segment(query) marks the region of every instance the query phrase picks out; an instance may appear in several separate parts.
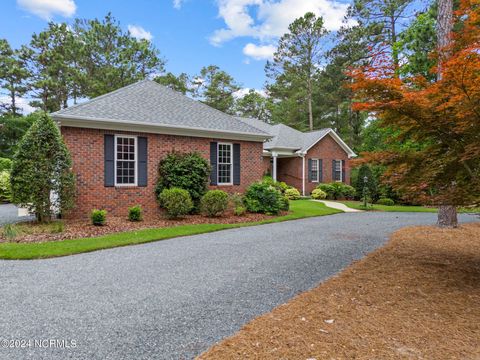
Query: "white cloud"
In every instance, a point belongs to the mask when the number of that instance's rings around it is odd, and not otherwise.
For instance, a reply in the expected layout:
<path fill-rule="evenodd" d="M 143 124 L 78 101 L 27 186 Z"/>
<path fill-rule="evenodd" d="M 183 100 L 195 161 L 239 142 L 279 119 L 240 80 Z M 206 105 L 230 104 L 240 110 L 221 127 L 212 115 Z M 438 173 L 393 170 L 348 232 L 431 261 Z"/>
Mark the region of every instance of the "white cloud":
<path fill-rule="evenodd" d="M 234 93 L 233 92 L 233 96 L 237 99 L 243 98 L 246 94 L 247 95 L 252 88 L 242 88 Z M 267 97 L 267 93 L 262 89 L 253 89 L 255 92 L 263 97 Z"/>
<path fill-rule="evenodd" d="M 17 4 L 23 9 L 38 16 L 43 19 L 48 21 L 51 20 L 54 15 L 60 15 L 64 17 L 70 17 L 74 15 L 76 11 L 76 3 L 72 0 L 17 0 Z"/>
<path fill-rule="evenodd" d="M 272 59 L 273 57 L 274 52 L 276 51 L 276 47 L 273 45 L 256 45 L 252 43 L 248 43 L 243 49 L 243 54 L 252 58 L 256 60 L 265 60 Z"/>
<path fill-rule="evenodd" d="M 265 42 L 279 37 L 287 31 L 288 25 L 298 18 L 302 16 L 307 12 L 312 12 L 319 16 L 323 16 L 325 27 L 329 30 L 338 30 L 342 24 L 342 22 L 348 8 L 348 4 L 341 3 L 334 0 L 280 0 L 276 1 L 266 0 L 217 0 L 219 11 L 219 15 L 225 22 L 226 28 L 216 30 L 210 38 L 210 42 L 214 45 L 219 45 L 234 38 L 246 36 L 255 38 Z"/>
<path fill-rule="evenodd" d="M 36 109 L 30 106 L 29 103 L 29 99 L 17 97 L 16 100 L 16 106 L 21 109 L 22 109 L 22 114 L 26 115 L 30 113 L 35 111 Z M 0 96 L 0 104 L 10 104 L 10 98 L 7 96 Z"/>
<path fill-rule="evenodd" d="M 149 41 L 153 40 L 153 35 L 148 31 L 146 31 L 143 27 L 135 25 L 128 25 L 128 30 L 132 36 L 138 40 L 145 39 Z"/>
<path fill-rule="evenodd" d="M 181 8 L 184 1 L 185 0 L 173 0 L 173 6 L 175 9 L 179 9 Z"/>

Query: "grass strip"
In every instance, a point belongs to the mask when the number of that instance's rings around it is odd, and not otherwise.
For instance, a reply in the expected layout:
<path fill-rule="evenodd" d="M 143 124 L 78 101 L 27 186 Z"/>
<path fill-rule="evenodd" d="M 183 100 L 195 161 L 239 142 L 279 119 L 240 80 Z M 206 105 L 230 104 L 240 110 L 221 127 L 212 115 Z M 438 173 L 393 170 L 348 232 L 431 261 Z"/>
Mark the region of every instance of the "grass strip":
<path fill-rule="evenodd" d="M 37 243 L 0 243 L 0 259 L 16 260 L 26 260 L 66 256 L 70 255 L 123 246 L 145 243 L 179 237 L 206 233 L 228 229 L 272 223 L 317 216 L 321 216 L 333 214 L 341 212 L 341 211 L 326 207 L 324 204 L 307 200 L 291 201 L 291 212 L 287 215 L 277 217 L 257 222 L 233 224 L 206 224 L 186 225 L 164 228 L 147 229 L 111 234 L 93 238 L 85 238 L 68 240 Z"/>

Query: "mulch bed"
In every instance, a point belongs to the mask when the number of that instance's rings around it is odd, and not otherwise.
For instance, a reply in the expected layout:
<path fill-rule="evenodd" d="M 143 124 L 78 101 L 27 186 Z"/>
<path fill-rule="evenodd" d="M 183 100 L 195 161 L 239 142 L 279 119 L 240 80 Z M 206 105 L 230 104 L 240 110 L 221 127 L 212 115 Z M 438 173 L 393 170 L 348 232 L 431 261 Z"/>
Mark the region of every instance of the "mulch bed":
<path fill-rule="evenodd" d="M 442 229 L 435 227 L 411 227 L 400 230 L 393 234 L 388 244 L 314 289 L 299 295 L 287 303 L 245 325 L 237 334 L 219 343 L 198 358 L 203 359 L 426 359 L 480 359 L 480 223 L 471 223 L 456 229 Z"/>
<path fill-rule="evenodd" d="M 107 217 L 107 224 L 104 226 L 93 226 L 87 219 L 79 220 L 64 220 L 64 231 L 60 233 L 40 232 L 29 234 L 20 234 L 12 241 L 25 243 L 30 242 L 38 242 L 55 241 L 93 237 L 120 232 L 130 231 L 142 229 L 170 227 L 176 226 L 196 224 L 214 224 L 218 223 L 225 224 L 230 224 L 260 221 L 274 217 L 269 215 L 247 213 L 241 216 L 235 216 L 232 214 L 226 214 L 223 216 L 212 218 L 199 215 L 189 215 L 184 218 L 175 220 L 170 220 L 162 217 L 145 219 L 139 222 L 131 222 L 122 217 Z M 32 228 L 30 232 L 36 232 L 37 225 L 34 221 L 30 223 L 22 223 L 21 226 L 28 226 Z M 0 234 L 0 243 L 8 241 Z"/>

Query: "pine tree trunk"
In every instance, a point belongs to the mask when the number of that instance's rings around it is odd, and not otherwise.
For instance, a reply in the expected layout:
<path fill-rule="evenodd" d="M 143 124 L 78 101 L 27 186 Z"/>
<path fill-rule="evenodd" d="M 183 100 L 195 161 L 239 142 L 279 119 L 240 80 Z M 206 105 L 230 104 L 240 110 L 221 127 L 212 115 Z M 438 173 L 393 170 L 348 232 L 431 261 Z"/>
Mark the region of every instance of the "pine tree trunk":
<path fill-rule="evenodd" d="M 312 89 L 311 80 L 309 80 L 308 85 L 308 104 L 309 122 L 309 130 L 312 131 L 313 131 L 313 119 L 312 100 Z"/>
<path fill-rule="evenodd" d="M 437 225 L 441 227 L 447 227 L 456 228 L 458 225 L 457 213 L 457 209 L 455 206 L 449 205 L 441 205 L 439 208 L 438 212 L 438 216 Z"/>

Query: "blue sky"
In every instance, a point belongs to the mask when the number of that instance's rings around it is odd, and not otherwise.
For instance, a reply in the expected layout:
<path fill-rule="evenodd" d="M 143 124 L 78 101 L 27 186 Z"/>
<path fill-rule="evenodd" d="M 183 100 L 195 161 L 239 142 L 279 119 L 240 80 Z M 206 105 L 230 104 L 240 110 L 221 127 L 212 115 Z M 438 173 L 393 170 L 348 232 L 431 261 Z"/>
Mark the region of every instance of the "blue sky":
<path fill-rule="evenodd" d="M 339 1 L 327 0 L 138 0 L 132 1 L 111 0 L 3 0 L 0 15 L 0 38 L 6 38 L 14 48 L 28 42 L 32 33 L 41 31 L 47 24 L 48 20 L 59 22 L 69 22 L 76 18 L 101 18 L 110 11 L 125 29 L 130 28 L 133 35 L 150 38 L 167 61 L 166 69 L 176 74 L 184 71 L 190 75 L 197 74 L 202 66 L 216 64 L 233 76 L 243 87 L 261 89 L 265 81 L 264 68 L 265 62 L 273 53 L 277 38 L 285 32 L 289 23 L 306 12 L 311 11 L 324 16 L 327 28 L 334 31 L 340 26 L 347 4 Z"/>

